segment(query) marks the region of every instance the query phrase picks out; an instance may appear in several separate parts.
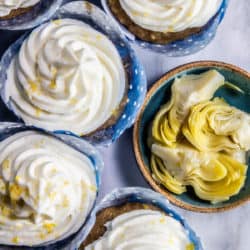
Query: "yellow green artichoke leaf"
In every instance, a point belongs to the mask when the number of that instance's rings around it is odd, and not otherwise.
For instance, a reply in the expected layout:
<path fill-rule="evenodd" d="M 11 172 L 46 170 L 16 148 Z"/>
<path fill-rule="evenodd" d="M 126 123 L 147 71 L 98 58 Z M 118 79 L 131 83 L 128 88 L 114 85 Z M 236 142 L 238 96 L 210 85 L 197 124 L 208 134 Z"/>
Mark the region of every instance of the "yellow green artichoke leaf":
<path fill-rule="evenodd" d="M 189 113 L 191 107 L 196 104 L 203 101 L 210 100 L 213 96 L 216 90 L 224 84 L 224 77 L 220 73 L 215 70 L 210 70 L 206 72 L 198 75 L 185 75 L 179 78 L 176 78 L 172 86 L 172 94 L 170 102 L 166 105 L 163 106 L 157 114 L 153 122 L 152 131 L 152 136 L 157 142 L 161 143 L 170 147 L 175 147 L 182 125 Z"/>

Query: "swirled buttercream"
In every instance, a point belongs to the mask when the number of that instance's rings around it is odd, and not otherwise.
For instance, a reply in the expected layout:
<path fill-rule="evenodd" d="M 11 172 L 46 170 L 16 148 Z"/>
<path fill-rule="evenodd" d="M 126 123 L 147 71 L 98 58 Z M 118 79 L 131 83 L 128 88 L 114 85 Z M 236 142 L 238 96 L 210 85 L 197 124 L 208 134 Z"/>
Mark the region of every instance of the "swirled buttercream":
<path fill-rule="evenodd" d="M 166 249 L 171 250 L 182 250 L 191 249 L 192 244 L 189 240 L 186 231 L 180 223 L 174 219 L 158 211 L 148 210 L 136 210 L 122 214 L 106 224 L 107 231 L 102 237 L 85 248 L 85 250 L 113 250 L 117 249 L 130 250 L 162 250 Z"/>
<path fill-rule="evenodd" d="M 222 0 L 212 0 L 214 1 L 206 0 L 133 0 L 135 1 L 127 0 L 119 0 L 122 8 L 134 23 L 143 28 L 149 30 L 157 32 L 179 32 L 189 28 L 200 27 L 204 26 L 216 13 L 220 6 Z"/>
<path fill-rule="evenodd" d="M 0 0 L 0 17 L 9 15 L 12 10 L 15 10 L 21 8 L 26 8 L 32 6 L 33 6 L 39 2 L 40 0 L 6 0 Z"/>
<path fill-rule="evenodd" d="M 70 19 L 59 19 L 45 24 L 34 30 L 24 42 L 18 54 L 12 62 L 9 68 L 6 86 L 6 98 L 10 101 L 15 113 L 23 119 L 26 124 L 33 125 L 49 130 L 68 130 L 78 134 L 84 134 L 92 132 L 104 125 L 119 107 L 125 93 L 125 71 L 120 57 L 113 43 L 104 35 L 95 30 L 88 25 L 81 21 Z"/>
<path fill-rule="evenodd" d="M 22 245 L 29 246 L 62 239 L 77 231 L 83 224 L 93 204 L 96 194 L 96 183 L 95 176 L 91 161 L 87 157 L 61 141 L 50 136 L 33 131 L 28 131 L 15 134 L 0 142 L 0 244 L 7 244 Z"/>

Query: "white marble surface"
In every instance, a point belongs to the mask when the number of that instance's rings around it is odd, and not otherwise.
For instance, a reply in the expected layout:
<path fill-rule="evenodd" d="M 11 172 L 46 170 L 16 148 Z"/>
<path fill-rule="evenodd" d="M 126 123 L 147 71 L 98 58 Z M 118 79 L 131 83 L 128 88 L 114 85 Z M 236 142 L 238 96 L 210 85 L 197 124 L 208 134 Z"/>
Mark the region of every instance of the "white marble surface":
<path fill-rule="evenodd" d="M 168 58 L 162 55 L 158 55 L 138 48 L 136 50 L 144 65 L 148 76 L 149 85 L 151 84 L 166 72 L 172 68 L 185 63 L 198 60 L 218 60 L 235 64 L 249 71 L 250 71 L 250 4 L 249 0 L 231 0 L 229 8 L 225 18 L 219 29 L 215 40 L 206 48 L 202 51 L 194 55 L 180 58 Z M 250 250 L 250 202 L 241 207 L 227 212 L 215 214 L 200 214 L 187 211 L 178 208 L 174 208 L 183 215 L 201 238 L 204 244 L 205 250 Z M 107 149 L 101 149 L 105 160 L 105 169 L 103 176 L 101 196 L 107 193 L 116 187 L 133 186 L 139 186 L 148 187 L 141 175 L 136 164 L 132 147 L 132 129 L 130 129 L 113 145 Z"/>

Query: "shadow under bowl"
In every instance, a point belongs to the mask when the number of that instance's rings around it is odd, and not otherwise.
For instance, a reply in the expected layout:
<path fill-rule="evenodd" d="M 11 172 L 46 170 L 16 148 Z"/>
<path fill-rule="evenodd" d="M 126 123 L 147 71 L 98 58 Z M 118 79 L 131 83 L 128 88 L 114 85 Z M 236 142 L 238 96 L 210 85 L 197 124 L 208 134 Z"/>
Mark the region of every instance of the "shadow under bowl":
<path fill-rule="evenodd" d="M 208 70 L 214 69 L 220 72 L 228 82 L 232 83 L 244 91 L 244 94 L 232 90 L 228 88 L 220 88 L 214 95 L 223 98 L 231 105 L 234 106 L 243 111 L 250 113 L 250 73 L 247 72 L 233 65 L 214 61 L 198 61 L 178 67 L 170 71 L 152 86 L 146 97 L 145 101 L 140 111 L 134 127 L 133 136 L 134 151 L 136 156 L 136 159 L 142 174 L 153 189 L 159 192 L 169 199 L 170 202 L 182 208 L 197 212 L 216 212 L 223 211 L 237 207 L 250 199 L 250 170 L 248 170 L 245 185 L 237 195 L 233 196 L 227 201 L 215 204 L 199 199 L 192 190 L 190 190 L 180 195 L 177 195 L 169 191 L 161 185 L 157 183 L 152 177 L 150 169 L 150 150 L 147 144 L 149 125 L 151 123 L 160 107 L 164 104 L 168 102 L 171 97 L 171 86 L 175 78 L 187 74 L 199 74 Z M 248 157 L 247 161 L 250 166 L 250 160 Z"/>

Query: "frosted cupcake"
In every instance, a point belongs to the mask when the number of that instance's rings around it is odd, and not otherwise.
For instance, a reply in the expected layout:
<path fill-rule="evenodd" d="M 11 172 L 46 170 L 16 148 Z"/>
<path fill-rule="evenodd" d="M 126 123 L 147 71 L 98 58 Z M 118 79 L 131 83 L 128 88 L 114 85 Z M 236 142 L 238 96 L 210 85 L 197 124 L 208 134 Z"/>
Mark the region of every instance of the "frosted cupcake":
<path fill-rule="evenodd" d="M 40 0 L 27 0 L 29 1 L 23 0 L 18 0 L 14 1 L 2 0 L 0 3 L 0 19 L 2 20 L 14 18 L 17 16 L 21 15 L 31 10 L 35 5 L 39 4 Z"/>
<path fill-rule="evenodd" d="M 63 130 L 70 131 L 79 135 L 89 134 L 112 122 L 123 107 L 123 98 L 126 93 L 126 74 L 120 57 L 115 47 L 109 39 L 104 35 L 83 22 L 73 19 L 58 19 L 45 24 L 34 30 L 26 39 L 23 43 L 19 52 L 12 61 L 8 71 L 5 94 L 8 102 L 10 102 L 14 111 L 27 125 L 31 125 L 52 131 L 59 130 Z"/>
<path fill-rule="evenodd" d="M 61 244 L 71 249 L 72 236 L 82 228 L 93 206 L 96 196 L 99 184 L 96 174 L 100 166 L 95 165 L 96 163 L 100 164 L 98 157 L 93 159 L 88 153 L 84 154 L 75 148 L 74 137 L 72 141 L 69 136 L 58 138 L 48 134 L 35 130 L 26 129 L 18 125 L 11 128 L 11 132 L 5 139 L 0 142 L 0 147 L 1 151 L 0 158 L 0 221 L 1 225 L 0 232 L 0 248 L 4 249 L 11 246 L 51 246 L 56 243 L 57 249 L 61 249 L 58 244 L 61 240 L 66 240 Z M 71 147 L 66 143 L 71 142 Z M 10 129 L 7 125 L 6 131 Z M 84 151 L 86 146 L 82 145 Z M 69 236 L 71 240 L 67 243 Z"/>
<path fill-rule="evenodd" d="M 107 12 L 111 14 L 120 25 L 129 38 L 136 41 L 144 47 L 156 49 L 158 46 L 158 52 L 170 52 L 170 47 L 166 46 L 170 44 L 180 47 L 184 49 L 186 48 L 180 42 L 189 39 L 189 48 L 191 48 L 195 45 L 191 41 L 194 37 L 196 42 L 203 40 L 204 44 L 208 43 L 208 38 L 204 38 L 204 32 L 209 30 L 210 38 L 214 35 L 216 29 L 223 16 L 227 1 L 219 0 L 212 1 L 202 0 L 191 0 L 169 1 L 138 0 L 134 1 L 124 0 L 101 0 Z M 182 54 L 188 54 L 192 51 L 184 53 Z"/>
<path fill-rule="evenodd" d="M 115 249 L 158 249 L 181 250 L 202 250 L 201 244 L 192 231 L 180 217 L 172 211 L 167 208 L 165 200 L 159 195 L 149 190 L 140 188 L 126 188 L 114 191 L 104 199 L 99 206 L 95 224 L 86 240 L 84 242 L 80 249 L 88 250 Z"/>
<path fill-rule="evenodd" d="M 0 71 L 1 95 L 4 102 L 26 125 L 31 125 L 51 131 L 69 131 L 79 136 L 83 136 L 95 143 L 109 144 L 118 138 L 124 130 L 132 125 L 144 98 L 146 90 L 146 77 L 142 66 L 128 42 L 119 29 L 99 8 L 87 2 L 75 1 L 63 6 L 52 20 L 33 30 L 28 36 L 24 36 L 11 46 L 2 57 Z"/>
<path fill-rule="evenodd" d="M 64 0 L 11 0 L 13 1 L 5 0 L 0 0 L 0 29 L 17 30 L 29 29 L 38 25 L 49 19 L 57 10 L 60 6 Z"/>

